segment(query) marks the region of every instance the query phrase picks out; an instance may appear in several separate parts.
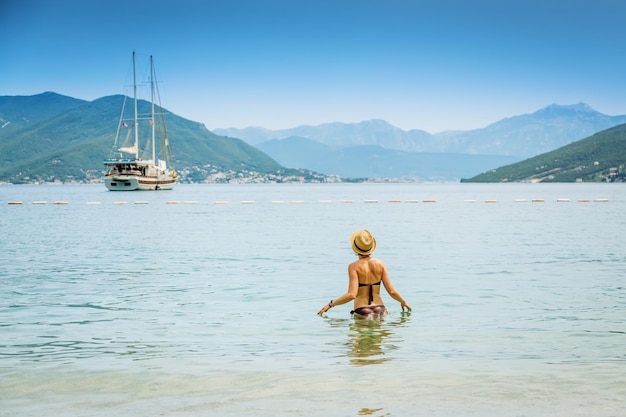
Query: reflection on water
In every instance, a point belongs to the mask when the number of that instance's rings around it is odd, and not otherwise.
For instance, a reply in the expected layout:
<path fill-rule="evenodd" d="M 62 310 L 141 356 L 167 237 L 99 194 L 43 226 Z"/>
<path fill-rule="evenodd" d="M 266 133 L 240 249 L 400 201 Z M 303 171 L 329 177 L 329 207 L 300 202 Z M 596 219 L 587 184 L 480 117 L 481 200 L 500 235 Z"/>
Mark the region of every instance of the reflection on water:
<path fill-rule="evenodd" d="M 359 410 L 358 413 L 359 416 L 364 415 L 371 415 L 378 412 L 384 410 L 381 408 L 373 409 L 367 408 L 363 408 Z M 390 414 L 388 413 L 384 414 L 381 414 L 381 416 L 388 415 Z"/>
<path fill-rule="evenodd" d="M 364 317 L 355 315 L 350 319 L 329 319 L 329 322 L 332 327 L 347 327 L 347 334 L 348 338 L 344 345 L 347 349 L 345 354 L 350 360 L 350 365 L 361 366 L 385 363 L 393 359 L 391 352 L 396 349 L 403 339 L 398 334 L 393 331 L 393 327 L 404 326 L 408 323 L 410 317 L 410 313 L 404 313 L 399 317 L 392 319 L 388 317 L 372 316 Z"/>

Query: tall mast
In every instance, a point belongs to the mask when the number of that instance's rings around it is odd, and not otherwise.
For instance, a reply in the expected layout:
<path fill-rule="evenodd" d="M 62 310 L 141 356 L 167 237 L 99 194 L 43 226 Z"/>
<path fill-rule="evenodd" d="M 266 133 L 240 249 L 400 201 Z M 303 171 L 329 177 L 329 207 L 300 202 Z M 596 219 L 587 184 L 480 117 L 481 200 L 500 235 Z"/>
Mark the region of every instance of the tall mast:
<path fill-rule="evenodd" d="M 151 91 L 151 116 L 152 138 L 152 159 L 156 165 L 155 139 L 155 114 L 154 91 L 154 77 L 153 58 L 151 54 L 150 59 L 150 65 L 151 71 L 150 75 Z"/>
<path fill-rule="evenodd" d="M 139 159 L 139 154 L 138 145 L 139 141 L 138 124 L 138 115 L 137 92 L 136 76 L 135 65 L 135 51 L 133 51 L 132 59 L 133 61 L 133 76 L 134 110 L 134 122 L 135 144 L 134 143 L 135 151 L 135 159 Z"/>

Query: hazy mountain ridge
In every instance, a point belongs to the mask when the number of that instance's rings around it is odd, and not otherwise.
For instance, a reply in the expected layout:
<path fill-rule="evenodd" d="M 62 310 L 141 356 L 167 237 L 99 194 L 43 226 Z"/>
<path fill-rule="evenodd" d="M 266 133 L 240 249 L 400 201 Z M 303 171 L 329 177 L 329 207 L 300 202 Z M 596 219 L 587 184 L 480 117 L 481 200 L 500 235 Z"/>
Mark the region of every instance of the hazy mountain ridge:
<path fill-rule="evenodd" d="M 480 129 L 465 131 L 449 131 L 433 134 L 418 129 L 407 131 L 398 128 L 383 120 L 375 119 L 352 124 L 336 122 L 273 131 L 265 128 L 227 129 L 217 129 L 213 131 L 246 140 L 285 166 L 302 167 L 325 173 L 353 177 L 391 177 L 417 180 L 455 180 L 472 177 L 480 172 L 521 161 L 527 158 L 545 153 L 587 137 L 597 132 L 626 122 L 626 116 L 606 116 L 583 103 L 572 105 L 550 105 L 533 113 L 506 118 Z"/>
<path fill-rule="evenodd" d="M 522 115 L 504 119 L 481 129 L 468 132 L 464 139 L 473 146 L 472 150 L 478 149 L 483 153 L 504 153 L 525 158 L 532 157 L 558 148 L 585 138 L 595 133 L 621 124 L 626 123 L 626 115 L 616 116 L 609 116 L 598 112 L 584 103 L 565 106 L 553 104 L 530 114 Z"/>
<path fill-rule="evenodd" d="M 561 105 L 553 104 L 530 114 L 524 114 L 503 119 L 480 129 L 464 131 L 449 131 L 433 134 L 417 129 L 406 131 L 396 127 L 382 120 L 371 120 L 351 124 L 335 122 L 314 126 L 302 126 L 291 129 L 273 130 L 252 127 L 244 129 L 213 129 L 215 133 L 239 138 L 254 146 L 269 140 L 281 140 L 296 136 L 307 138 L 334 147 L 342 148 L 354 146 L 374 145 L 389 149 L 410 152 L 425 152 L 467 154 L 506 155 L 522 159 L 540 154 L 587 137 L 597 132 L 626 122 L 626 115 L 610 116 L 598 112 L 586 104 L 580 103 L 573 105 Z"/>
<path fill-rule="evenodd" d="M 518 160 L 509 156 L 414 152 L 386 149 L 376 145 L 365 145 L 342 148 L 333 147 L 302 137 L 294 136 L 281 140 L 272 140 L 261 143 L 257 147 L 282 164 L 288 166 L 306 167 L 314 171 L 343 177 L 362 178 L 386 178 L 409 179 L 427 181 L 451 181 L 470 176 L 474 173 L 484 171 L 487 167 L 491 168 L 509 164 Z"/>
<path fill-rule="evenodd" d="M 338 148 L 354 146 L 375 145 L 387 148 L 415 152 L 420 151 L 419 141 L 429 139 L 432 135 L 427 132 L 419 130 L 405 131 L 392 125 L 382 119 L 374 119 L 355 123 L 346 123 L 338 122 L 326 123 L 316 126 L 305 125 L 290 129 L 273 130 L 257 127 L 250 127 L 243 129 L 230 128 L 226 129 L 213 129 L 214 133 L 232 137 L 237 137 L 254 146 L 269 140 L 280 140 L 292 137 L 300 137 L 312 140 L 329 146 Z"/>

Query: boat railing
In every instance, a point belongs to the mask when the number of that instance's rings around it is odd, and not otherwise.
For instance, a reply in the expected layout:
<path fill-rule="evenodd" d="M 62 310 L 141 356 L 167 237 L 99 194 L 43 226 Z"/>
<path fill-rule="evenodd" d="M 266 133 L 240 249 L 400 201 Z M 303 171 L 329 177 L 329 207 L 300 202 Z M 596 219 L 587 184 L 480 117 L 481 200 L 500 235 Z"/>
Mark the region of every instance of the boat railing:
<path fill-rule="evenodd" d="M 129 164 L 134 164 L 139 163 L 142 161 L 132 158 L 134 159 L 105 159 L 104 162 L 105 165 Z"/>

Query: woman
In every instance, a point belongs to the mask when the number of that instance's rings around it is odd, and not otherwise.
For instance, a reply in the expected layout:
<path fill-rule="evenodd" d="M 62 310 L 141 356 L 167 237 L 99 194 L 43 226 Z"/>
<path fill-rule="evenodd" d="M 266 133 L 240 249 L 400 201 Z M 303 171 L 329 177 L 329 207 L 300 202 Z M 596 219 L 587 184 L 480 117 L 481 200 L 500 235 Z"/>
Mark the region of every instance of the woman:
<path fill-rule="evenodd" d="M 331 308 L 354 300 L 354 310 L 350 313 L 362 316 L 386 316 L 387 311 L 380 295 L 381 282 L 389 295 L 395 300 L 401 303 L 402 310 L 412 310 L 393 285 L 389 276 L 385 265 L 382 260 L 370 258 L 376 247 L 376 240 L 368 230 L 361 230 L 353 233 L 350 239 L 353 250 L 359 259 L 353 262 L 348 266 L 349 282 L 348 291 L 337 299 L 332 300 L 317 313 L 320 315 L 326 312 Z"/>

